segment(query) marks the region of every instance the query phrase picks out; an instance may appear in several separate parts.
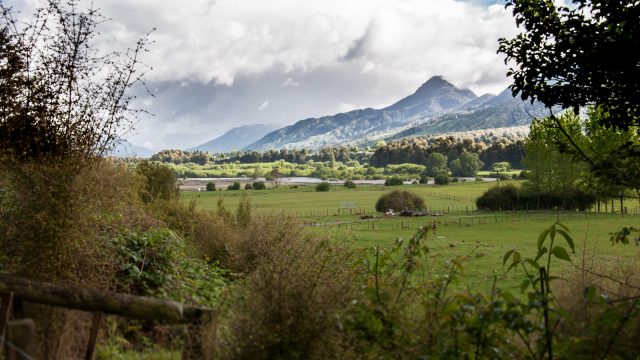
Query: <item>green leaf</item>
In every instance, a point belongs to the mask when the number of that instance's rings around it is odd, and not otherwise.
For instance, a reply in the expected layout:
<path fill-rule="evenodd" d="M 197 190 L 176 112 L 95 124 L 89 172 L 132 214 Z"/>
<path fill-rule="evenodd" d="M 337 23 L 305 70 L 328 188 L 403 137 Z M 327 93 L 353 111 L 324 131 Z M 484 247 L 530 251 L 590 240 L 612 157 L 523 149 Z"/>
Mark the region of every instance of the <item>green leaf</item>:
<path fill-rule="evenodd" d="M 530 258 L 527 258 L 525 261 L 533 267 L 537 269 L 541 268 L 540 267 L 540 266 L 537 262 L 537 261 Z M 545 250 L 546 252 L 546 247 Z"/>
<path fill-rule="evenodd" d="M 504 254 L 503 259 L 503 267 L 511 256 L 516 250 L 515 249 L 511 249 Z"/>
<path fill-rule="evenodd" d="M 542 247 L 544 248 L 540 249 L 534 261 L 536 262 L 544 255 L 548 252 L 548 251 L 547 247 Z"/>
<path fill-rule="evenodd" d="M 538 237 L 537 246 L 538 250 L 540 250 L 544 241 L 547 236 L 549 232 L 549 229 L 545 229 L 543 232 L 542 231 Z"/>
<path fill-rule="evenodd" d="M 551 240 L 554 241 L 555 239 L 556 229 L 555 224 L 551 226 L 549 230 Z"/>
<path fill-rule="evenodd" d="M 514 250 L 512 258 L 512 263 L 507 270 L 507 272 L 519 265 L 521 261 L 521 256 L 519 252 Z"/>
<path fill-rule="evenodd" d="M 566 232 L 570 232 L 569 228 L 563 224 L 558 222 L 559 223 L 555 223 L 559 226 L 563 228 Z"/>
<path fill-rule="evenodd" d="M 572 252 L 575 253 L 575 249 L 574 242 L 570 235 L 569 236 L 568 232 L 562 229 L 559 229 L 558 232 L 559 233 L 563 236 L 571 249 Z"/>
<path fill-rule="evenodd" d="M 557 246 L 553 248 L 551 252 L 556 258 L 567 261 L 571 262 L 571 259 L 568 253 L 563 247 Z"/>

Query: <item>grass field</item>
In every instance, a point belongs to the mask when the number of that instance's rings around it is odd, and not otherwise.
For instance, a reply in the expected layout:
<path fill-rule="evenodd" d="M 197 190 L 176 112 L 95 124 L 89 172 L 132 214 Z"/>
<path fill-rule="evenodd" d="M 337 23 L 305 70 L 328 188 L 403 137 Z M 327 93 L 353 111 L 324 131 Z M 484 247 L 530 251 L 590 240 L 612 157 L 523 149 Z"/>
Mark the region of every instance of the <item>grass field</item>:
<path fill-rule="evenodd" d="M 290 213 L 301 217 L 310 233 L 324 234 L 336 239 L 343 239 L 356 248 L 367 248 L 375 245 L 390 246 L 399 238 L 410 238 L 420 226 L 436 222 L 436 231 L 429 234 L 427 242 L 431 252 L 428 263 L 422 264 L 420 272 L 424 277 L 444 272 L 444 262 L 453 258 L 464 257 L 465 269 L 462 285 L 474 287 L 491 286 L 495 275 L 502 287 L 516 287 L 522 278 L 520 274 L 503 274 L 502 257 L 506 251 L 516 248 L 525 256 L 535 256 L 535 244 L 539 233 L 558 220 L 568 226 L 576 243 L 575 263 L 581 263 L 583 258 L 594 258 L 605 263 L 635 261 L 638 257 L 638 247 L 631 245 L 612 245 L 609 240 L 609 234 L 623 227 L 640 223 L 640 217 L 631 215 L 566 212 L 478 212 L 475 207 L 475 199 L 495 183 L 467 182 L 447 186 L 411 185 L 393 187 L 375 186 L 361 186 L 354 190 L 335 185 L 330 192 L 316 192 L 313 186 L 302 186 L 297 188 L 246 192 L 250 196 L 253 208 L 259 211 Z M 375 201 L 384 193 L 394 189 L 405 189 L 413 191 L 423 197 L 429 209 L 441 216 L 407 218 L 403 217 L 386 218 L 377 213 L 374 219 L 361 219 L 360 215 L 364 213 L 374 215 Z M 196 200 L 199 207 L 214 210 L 221 195 L 227 209 L 235 209 L 244 191 L 221 191 L 217 192 L 183 192 L 183 201 Z M 562 272 L 569 271 L 569 267 L 563 266 Z M 634 203 L 628 202 L 628 206 L 638 206 Z"/>

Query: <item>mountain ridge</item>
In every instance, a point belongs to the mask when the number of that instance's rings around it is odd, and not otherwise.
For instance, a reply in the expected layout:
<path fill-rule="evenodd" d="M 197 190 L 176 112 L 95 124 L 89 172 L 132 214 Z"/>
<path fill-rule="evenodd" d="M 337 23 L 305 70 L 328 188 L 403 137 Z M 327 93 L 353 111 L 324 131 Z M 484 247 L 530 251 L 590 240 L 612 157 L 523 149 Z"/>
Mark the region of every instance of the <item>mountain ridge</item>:
<path fill-rule="evenodd" d="M 478 97 L 470 89 L 460 89 L 447 81 L 441 76 L 434 76 L 421 85 L 414 93 L 382 109 L 365 108 L 321 117 L 303 119 L 293 124 L 274 131 L 246 147 L 245 150 L 261 150 L 276 149 L 286 147 L 307 147 L 314 148 L 333 145 L 351 141 L 358 137 L 363 137 L 378 132 L 382 132 L 408 124 L 413 121 L 415 116 L 427 116 L 454 108 Z"/>
<path fill-rule="evenodd" d="M 236 127 L 229 130 L 223 134 L 209 141 L 188 149 L 188 150 L 192 151 L 196 150 L 214 152 L 212 153 L 228 152 L 237 150 L 241 150 L 246 146 L 258 140 L 268 133 L 277 129 L 275 126 L 266 124 L 249 124 Z"/>

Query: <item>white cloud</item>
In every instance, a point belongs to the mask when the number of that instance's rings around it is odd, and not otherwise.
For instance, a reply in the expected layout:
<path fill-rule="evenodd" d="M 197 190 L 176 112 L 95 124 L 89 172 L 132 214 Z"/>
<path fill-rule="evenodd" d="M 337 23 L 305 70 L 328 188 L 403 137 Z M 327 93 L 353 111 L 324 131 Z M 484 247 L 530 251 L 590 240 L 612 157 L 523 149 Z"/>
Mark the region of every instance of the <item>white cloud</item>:
<path fill-rule="evenodd" d="M 153 28 L 157 28 L 150 38 L 155 41 L 143 61 L 153 68 L 147 79 L 152 87 L 160 83 L 171 88 L 154 100 L 140 99 L 156 117 L 138 123 L 137 143 L 155 147 L 188 147 L 221 134 L 231 127 L 254 122 L 287 124 L 305 117 L 325 115 L 355 108 L 385 106 L 411 93 L 431 76 L 442 75 L 457 86 L 471 88 L 475 93 L 498 92 L 507 87 L 506 68 L 501 57 L 496 54 L 498 37 L 512 37 L 516 29 L 511 13 L 501 5 L 483 6 L 482 1 L 422 0 L 305 0 L 303 6 L 300 0 L 193 0 L 179 3 L 168 0 L 94 0 L 95 6 L 113 20 L 100 25 L 99 45 L 107 48 L 120 49 L 134 45 L 136 40 Z M 41 0 L 4 0 L 9 5 L 14 5 L 28 15 Z"/>
<path fill-rule="evenodd" d="M 263 111 L 267 109 L 268 108 L 270 103 L 269 102 L 267 99 L 266 101 L 262 102 L 262 103 L 258 108 L 259 111 Z"/>
<path fill-rule="evenodd" d="M 375 71 L 381 76 L 424 77 L 440 74 L 462 86 L 498 89 L 506 84 L 501 58 L 496 53 L 498 37 L 512 35 L 516 29 L 510 13 L 501 5 L 483 7 L 470 2 L 443 0 L 307 0 L 303 7 L 298 0 L 193 0 L 179 4 L 168 0 L 104 0 L 97 3 L 104 13 L 115 20 L 107 24 L 108 41 L 119 48 L 132 44 L 135 39 L 153 27 L 158 29 L 152 36 L 155 42 L 145 61 L 155 69 L 149 75 L 151 81 L 187 80 L 232 85 L 237 77 L 273 71 L 291 72 L 308 72 L 320 67 L 348 61 L 360 62 L 364 72 Z"/>
<path fill-rule="evenodd" d="M 288 77 L 281 85 L 281 87 L 285 87 L 289 86 L 296 87 L 300 85 L 300 83 L 293 79 L 294 78 Z"/>

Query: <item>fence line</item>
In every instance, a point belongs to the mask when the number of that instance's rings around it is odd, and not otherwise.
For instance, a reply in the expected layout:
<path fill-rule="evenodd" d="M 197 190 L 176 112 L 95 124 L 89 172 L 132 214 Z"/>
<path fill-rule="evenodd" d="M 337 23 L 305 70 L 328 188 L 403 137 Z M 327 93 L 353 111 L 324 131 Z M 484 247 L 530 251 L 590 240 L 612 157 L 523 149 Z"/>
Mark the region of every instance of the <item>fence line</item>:
<path fill-rule="evenodd" d="M 621 216 L 618 214 L 587 212 L 524 212 L 510 213 L 502 212 L 502 213 L 449 217 L 444 216 L 440 217 L 429 216 L 423 217 L 383 217 L 350 222 L 346 221 L 323 222 L 319 221 L 310 221 L 304 222 L 304 226 L 315 227 L 322 227 L 343 229 L 356 231 L 389 230 L 417 229 L 421 226 L 428 226 L 463 227 L 484 225 L 488 224 L 511 223 L 515 223 L 533 221 L 556 221 L 585 219 L 597 217 L 604 217 Z M 624 215 L 625 216 L 638 216 L 638 213 L 624 214 Z"/>

